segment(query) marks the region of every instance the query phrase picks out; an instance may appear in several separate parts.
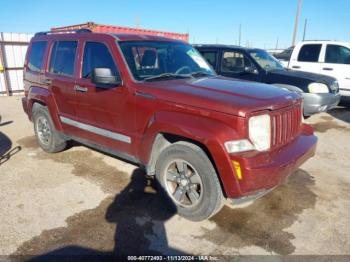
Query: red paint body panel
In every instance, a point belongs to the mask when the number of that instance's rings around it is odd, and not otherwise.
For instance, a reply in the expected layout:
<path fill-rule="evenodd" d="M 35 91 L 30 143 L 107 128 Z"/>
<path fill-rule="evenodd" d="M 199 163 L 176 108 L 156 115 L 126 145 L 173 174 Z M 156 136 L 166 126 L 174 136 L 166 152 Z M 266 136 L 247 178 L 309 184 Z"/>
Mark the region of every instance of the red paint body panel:
<path fill-rule="evenodd" d="M 248 120 L 250 116 L 263 113 L 275 114 L 286 109 L 300 106 L 301 100 L 297 94 L 259 83 L 245 82 L 219 77 L 174 80 L 151 82 L 139 82 L 133 79 L 119 48 L 117 42 L 125 40 L 145 41 L 144 37 L 132 35 L 122 35 L 117 38 L 112 34 L 92 33 L 80 33 L 76 34 L 37 35 L 32 41 L 44 40 L 49 42 L 49 47 L 45 56 L 45 67 L 41 73 L 33 73 L 25 70 L 25 98 L 23 102 L 24 111 L 30 116 L 33 102 L 38 101 L 47 105 L 57 129 L 69 135 L 73 135 L 134 157 L 140 164 L 148 166 L 154 141 L 158 134 L 165 133 L 180 136 L 197 142 L 205 146 L 213 160 L 227 197 L 234 198 L 247 195 L 261 189 L 268 189 L 279 184 L 306 160 L 314 154 L 317 140 L 309 126 L 293 126 L 294 137 L 266 152 L 255 151 L 237 154 L 228 154 L 224 146 L 225 141 L 248 138 Z M 120 86 L 106 90 L 98 89 L 90 80 L 81 78 L 81 71 L 84 46 L 86 41 L 94 41 L 106 43 L 120 72 L 122 82 Z M 48 73 L 48 61 L 49 53 L 54 41 L 76 39 L 78 43 L 77 61 L 74 74 L 70 79 Z M 64 116 L 83 124 L 130 137 L 131 142 L 127 143 L 62 123 L 59 116 Z M 238 181 L 231 160 L 238 160 L 242 167 L 243 179 Z M 74 85 L 84 86 L 88 90 L 85 94 L 74 91 Z M 53 79 L 53 84 L 42 84 L 45 78 Z M 152 36 L 151 40 L 165 41 L 164 38 Z M 294 112 L 287 117 L 296 117 Z"/>
<path fill-rule="evenodd" d="M 248 195 L 255 191 L 272 188 L 284 182 L 285 178 L 293 173 L 295 169 L 304 163 L 308 159 L 314 155 L 316 150 L 317 138 L 307 130 L 308 126 L 304 125 L 299 136 L 293 141 L 281 148 L 272 152 L 262 153 L 258 155 L 249 156 L 249 154 L 231 157 L 232 160 L 237 160 L 241 163 L 243 179 L 239 183 L 239 188 L 241 189 L 240 196 L 244 195 Z"/>
<path fill-rule="evenodd" d="M 189 34 L 177 33 L 154 30 L 135 28 L 120 26 L 109 25 L 97 24 L 93 22 L 88 22 L 88 23 L 73 25 L 61 27 L 51 28 L 52 31 L 65 30 L 88 29 L 92 30 L 94 32 L 103 33 L 107 33 L 130 34 L 136 34 L 151 35 L 160 37 L 164 37 L 189 42 Z"/>

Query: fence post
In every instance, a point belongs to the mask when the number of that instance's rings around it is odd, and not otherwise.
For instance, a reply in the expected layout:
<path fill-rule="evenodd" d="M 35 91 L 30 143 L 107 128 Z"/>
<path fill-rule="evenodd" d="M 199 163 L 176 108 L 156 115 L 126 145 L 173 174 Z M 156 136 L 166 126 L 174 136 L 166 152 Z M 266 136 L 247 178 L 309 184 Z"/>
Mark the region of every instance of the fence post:
<path fill-rule="evenodd" d="M 7 66 L 5 54 L 5 50 L 3 42 L 4 41 L 3 32 L 1 32 L 0 35 L 0 62 L 2 65 L 4 69 L 3 73 L 4 77 L 4 82 L 7 96 L 9 96 L 11 95 L 10 88 L 10 84 L 7 71 L 6 70 Z"/>

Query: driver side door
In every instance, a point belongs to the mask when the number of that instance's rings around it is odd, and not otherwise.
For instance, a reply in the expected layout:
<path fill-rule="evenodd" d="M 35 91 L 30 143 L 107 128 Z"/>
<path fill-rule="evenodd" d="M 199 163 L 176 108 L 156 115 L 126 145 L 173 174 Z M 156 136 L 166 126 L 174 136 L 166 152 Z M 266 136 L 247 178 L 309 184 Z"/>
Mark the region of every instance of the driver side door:
<path fill-rule="evenodd" d="M 218 65 L 220 69 L 219 74 L 224 76 L 229 77 L 247 80 L 254 81 L 260 81 L 259 74 L 255 66 L 246 55 L 242 52 L 235 50 L 223 50 L 221 58 L 221 63 Z"/>
<path fill-rule="evenodd" d="M 93 83 L 91 76 L 92 70 L 96 68 L 109 68 L 115 76 L 120 76 L 119 71 L 110 46 L 107 42 L 96 41 L 87 39 L 80 45 L 81 63 L 80 74 L 75 84 L 76 100 L 76 124 L 81 130 L 80 137 L 87 140 L 124 153 L 131 153 L 131 137 L 129 131 L 132 124 L 132 117 L 130 117 L 128 107 L 130 99 L 130 94 L 127 87 L 122 84 L 118 86 L 113 86 L 103 87 Z"/>

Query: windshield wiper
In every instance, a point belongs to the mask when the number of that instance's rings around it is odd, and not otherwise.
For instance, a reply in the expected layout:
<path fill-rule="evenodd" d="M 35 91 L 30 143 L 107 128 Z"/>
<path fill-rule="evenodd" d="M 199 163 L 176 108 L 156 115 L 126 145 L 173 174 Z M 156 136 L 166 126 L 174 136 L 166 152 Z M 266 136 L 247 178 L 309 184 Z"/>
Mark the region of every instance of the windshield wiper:
<path fill-rule="evenodd" d="M 190 74 L 192 77 L 196 77 L 207 76 L 213 76 L 213 74 L 208 73 L 201 71 L 197 71 L 199 72 L 194 72 Z"/>
<path fill-rule="evenodd" d="M 191 76 L 189 75 L 185 75 L 170 73 L 164 73 L 162 74 L 153 76 L 145 78 L 144 81 L 151 81 L 165 79 L 176 79 L 187 78 L 191 78 Z"/>

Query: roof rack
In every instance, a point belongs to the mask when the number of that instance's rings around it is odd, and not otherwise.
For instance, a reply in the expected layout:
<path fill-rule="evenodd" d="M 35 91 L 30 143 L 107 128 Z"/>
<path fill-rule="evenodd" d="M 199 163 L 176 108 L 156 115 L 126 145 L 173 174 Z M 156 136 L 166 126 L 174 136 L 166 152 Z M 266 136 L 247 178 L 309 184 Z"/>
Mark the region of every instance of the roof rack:
<path fill-rule="evenodd" d="M 82 29 L 66 30 L 59 30 L 49 31 L 39 32 L 34 35 L 36 36 L 43 35 L 60 34 L 65 34 L 82 33 L 91 33 L 93 32 L 89 29 L 83 28 Z"/>

